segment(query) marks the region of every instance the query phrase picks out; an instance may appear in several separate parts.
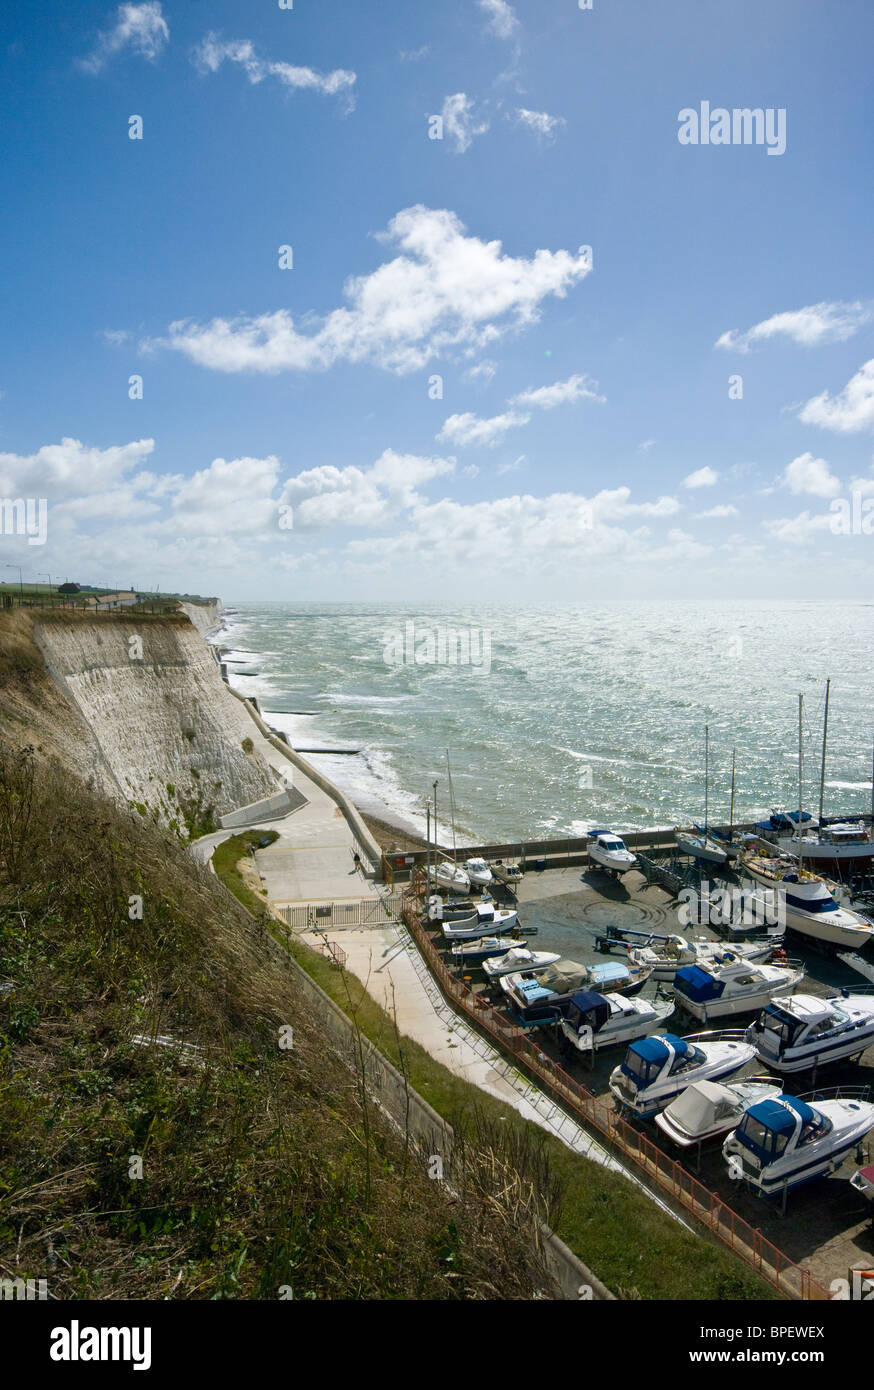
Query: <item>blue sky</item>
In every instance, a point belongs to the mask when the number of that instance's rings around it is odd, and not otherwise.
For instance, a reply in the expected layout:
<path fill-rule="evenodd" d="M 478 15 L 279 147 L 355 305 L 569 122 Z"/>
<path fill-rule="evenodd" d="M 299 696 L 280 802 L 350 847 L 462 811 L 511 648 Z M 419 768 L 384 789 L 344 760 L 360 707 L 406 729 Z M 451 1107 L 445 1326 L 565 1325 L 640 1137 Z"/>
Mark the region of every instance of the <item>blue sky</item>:
<path fill-rule="evenodd" d="M 870 573 L 865 503 L 874 501 L 874 292 L 871 273 L 872 8 L 862 0 L 595 2 L 585 11 L 573 0 L 297 1 L 174 5 L 32 4 L 2 20 L 2 354 L 0 358 L 0 497 L 47 497 L 47 543 L 0 534 L 4 562 L 87 582 L 189 589 L 234 598 L 585 599 L 595 590 L 624 597 L 795 592 L 854 597 Z M 772 156 L 765 145 L 681 145 L 678 114 L 710 107 L 785 109 L 786 151 Z M 856 494 L 856 534 L 835 534 L 835 510 Z M 280 246 L 292 246 L 293 269 L 279 269 Z M 129 139 L 130 116 L 142 117 L 143 139 Z M 130 376 L 142 376 L 142 399 L 129 399 Z"/>

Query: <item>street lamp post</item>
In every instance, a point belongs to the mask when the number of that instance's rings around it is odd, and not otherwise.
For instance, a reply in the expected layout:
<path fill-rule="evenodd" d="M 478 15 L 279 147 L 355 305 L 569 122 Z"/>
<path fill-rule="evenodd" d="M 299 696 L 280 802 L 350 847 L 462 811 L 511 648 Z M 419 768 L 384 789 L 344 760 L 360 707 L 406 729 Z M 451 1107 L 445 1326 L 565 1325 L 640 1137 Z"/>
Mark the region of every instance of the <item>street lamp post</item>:
<path fill-rule="evenodd" d="M 43 577 L 43 575 L 48 578 L 49 584 L 49 596 L 51 602 L 52 594 L 52 583 L 51 576 L 49 572 L 39 572 L 39 577 Z"/>
<path fill-rule="evenodd" d="M 19 574 L 19 588 L 20 606 L 23 606 L 23 593 L 22 570 L 22 566 L 12 563 L 7 563 L 6 567 L 17 569 Z"/>

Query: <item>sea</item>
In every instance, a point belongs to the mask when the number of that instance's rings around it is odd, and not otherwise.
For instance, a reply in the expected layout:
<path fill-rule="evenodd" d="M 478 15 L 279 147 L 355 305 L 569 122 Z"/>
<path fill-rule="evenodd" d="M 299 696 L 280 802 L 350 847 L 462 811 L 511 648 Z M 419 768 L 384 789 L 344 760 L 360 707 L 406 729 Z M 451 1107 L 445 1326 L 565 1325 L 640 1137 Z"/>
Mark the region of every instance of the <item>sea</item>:
<path fill-rule="evenodd" d="M 824 793 L 825 815 L 870 812 L 874 734 L 874 603 L 811 600 L 611 601 L 594 592 L 589 604 L 537 606 L 460 604 L 228 602 L 222 626 L 211 638 L 222 650 L 233 688 L 257 699 L 264 716 L 366 812 L 424 834 L 426 800 L 436 791 L 441 844 L 467 844 L 580 836 L 595 827 L 623 832 L 704 821 L 705 808 L 705 741 L 709 742 L 708 811 L 712 824 L 729 820 L 732 755 L 735 761 L 734 820 L 758 819 L 779 804 L 794 810 L 799 800 L 799 694 L 801 701 L 802 806 L 818 812 L 826 680 L 831 680 Z"/>

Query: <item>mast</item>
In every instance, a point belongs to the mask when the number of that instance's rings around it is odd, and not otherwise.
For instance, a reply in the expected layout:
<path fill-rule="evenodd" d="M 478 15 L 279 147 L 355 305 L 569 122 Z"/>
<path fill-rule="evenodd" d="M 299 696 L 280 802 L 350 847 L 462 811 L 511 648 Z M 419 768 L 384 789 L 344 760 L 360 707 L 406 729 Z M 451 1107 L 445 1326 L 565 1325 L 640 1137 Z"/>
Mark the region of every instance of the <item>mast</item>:
<path fill-rule="evenodd" d="M 430 842 L 431 824 L 431 802 L 429 798 L 426 801 L 426 874 L 427 884 L 426 895 L 430 892 L 431 876 L 431 846 Z"/>
<path fill-rule="evenodd" d="M 436 778 L 433 783 L 434 823 L 434 865 L 436 870 L 438 856 L 438 827 L 437 804 L 437 790 L 438 782 Z"/>
<path fill-rule="evenodd" d="M 803 850 L 802 843 L 802 792 L 803 770 L 802 731 L 803 696 L 799 693 L 798 720 L 799 746 L 798 755 L 798 806 L 797 819 L 798 834 L 797 838 L 798 844 L 798 850 L 799 868 L 801 868 Z"/>
<path fill-rule="evenodd" d="M 708 795 L 709 773 L 709 726 L 705 726 L 705 802 L 704 833 L 706 838 L 708 830 Z"/>
<path fill-rule="evenodd" d="M 731 789 L 730 798 L 729 842 L 733 841 L 733 819 L 735 791 L 735 750 L 733 747 L 732 754 Z"/>
<path fill-rule="evenodd" d="M 830 679 L 827 679 L 825 698 L 822 750 L 819 807 L 819 829 L 821 835 L 823 814 L 827 740 L 830 684 Z"/>
<path fill-rule="evenodd" d="M 450 806 L 451 824 L 452 822 L 453 863 L 457 863 L 456 831 L 455 822 L 455 812 L 454 795 L 451 776 L 451 768 L 449 756 L 449 751 L 447 748 L 446 753 L 448 782 L 449 788 Z"/>

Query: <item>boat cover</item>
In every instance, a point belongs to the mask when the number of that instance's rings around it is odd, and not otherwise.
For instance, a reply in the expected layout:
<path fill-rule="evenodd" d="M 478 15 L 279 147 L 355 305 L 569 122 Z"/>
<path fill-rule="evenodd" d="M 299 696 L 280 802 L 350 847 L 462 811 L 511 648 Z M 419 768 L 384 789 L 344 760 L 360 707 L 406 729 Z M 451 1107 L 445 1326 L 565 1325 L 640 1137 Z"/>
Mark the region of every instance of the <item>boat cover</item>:
<path fill-rule="evenodd" d="M 627 966 L 619 962 L 605 962 L 591 967 L 589 973 L 591 981 L 603 990 L 619 984 L 626 984 L 631 976 Z"/>
<path fill-rule="evenodd" d="M 536 978 L 540 984 L 558 993 L 565 993 L 579 986 L 587 977 L 587 971 L 585 967 L 576 962 L 564 959 L 536 970 Z"/>
<path fill-rule="evenodd" d="M 674 989 L 694 1002 L 703 1003 L 718 999 L 724 992 L 725 982 L 716 978 L 713 974 L 695 965 L 680 968 L 674 978 Z"/>
<path fill-rule="evenodd" d="M 816 1119 L 816 1112 L 805 1102 L 787 1095 L 783 1095 L 778 1099 L 768 1099 L 757 1102 L 745 1113 L 774 1133 L 791 1133 L 795 1127 L 797 1115 L 804 1125 Z"/>
<path fill-rule="evenodd" d="M 590 1026 L 594 1033 L 598 1031 L 610 1017 L 610 1004 L 603 996 L 593 991 L 573 993 L 564 1016 L 576 1027 Z"/>
<path fill-rule="evenodd" d="M 696 1135 L 706 1132 L 732 1111 L 737 1109 L 737 1100 L 731 1091 L 723 1085 L 705 1080 L 689 1086 L 668 1108 L 667 1114 L 677 1122 L 678 1126 L 691 1135 Z"/>
<path fill-rule="evenodd" d="M 621 1070 L 634 1081 L 645 1085 L 654 1080 L 668 1060 L 669 1054 L 669 1047 L 674 1049 L 676 1057 L 681 1058 L 691 1055 L 694 1051 L 692 1046 L 676 1035 L 667 1034 L 659 1036 L 650 1036 L 632 1043 L 621 1066 Z"/>

